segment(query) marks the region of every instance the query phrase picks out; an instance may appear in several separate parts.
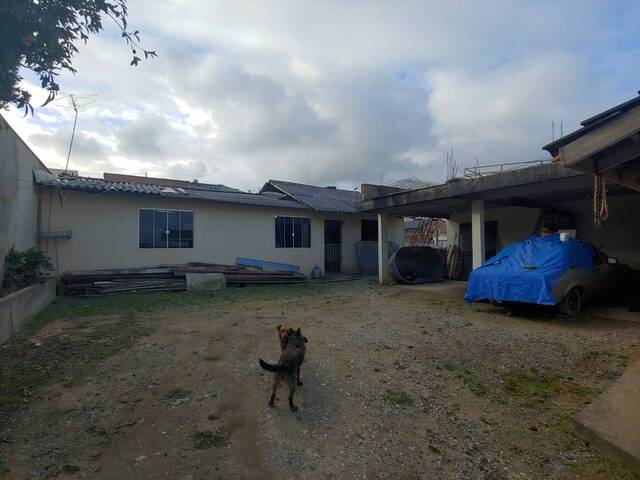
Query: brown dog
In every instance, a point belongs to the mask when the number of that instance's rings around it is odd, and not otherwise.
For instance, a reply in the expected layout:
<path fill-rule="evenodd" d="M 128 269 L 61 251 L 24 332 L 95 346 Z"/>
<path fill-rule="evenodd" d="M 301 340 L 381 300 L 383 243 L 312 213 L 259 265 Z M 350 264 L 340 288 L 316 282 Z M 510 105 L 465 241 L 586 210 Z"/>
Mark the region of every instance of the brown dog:
<path fill-rule="evenodd" d="M 291 328 L 287 326 L 282 324 L 278 324 L 276 327 L 278 338 L 281 348 L 283 351 L 286 345 L 286 340 L 288 333 L 288 332 Z"/>
<path fill-rule="evenodd" d="M 282 352 L 286 348 L 287 344 L 287 339 L 291 332 L 296 332 L 293 328 L 279 323 L 276 327 L 278 338 Z M 297 379 L 297 385 L 302 387 L 303 383 L 300 379 L 300 373 L 298 368 Z M 308 341 L 306 337 L 302 336 L 302 342 L 307 343 Z"/>
<path fill-rule="evenodd" d="M 259 358 L 259 363 L 262 368 L 266 370 L 274 373 L 272 393 L 268 404 L 273 408 L 277 390 L 282 382 L 287 382 L 289 389 L 289 406 L 292 411 L 297 411 L 297 407 L 293 404 L 293 397 L 297 386 L 302 384 L 299 379 L 300 373 L 300 368 L 304 360 L 306 338 L 302 336 L 300 329 L 296 331 L 289 329 L 286 333 L 286 338 L 285 345 L 281 352 L 280 358 L 277 364 L 270 364 Z"/>

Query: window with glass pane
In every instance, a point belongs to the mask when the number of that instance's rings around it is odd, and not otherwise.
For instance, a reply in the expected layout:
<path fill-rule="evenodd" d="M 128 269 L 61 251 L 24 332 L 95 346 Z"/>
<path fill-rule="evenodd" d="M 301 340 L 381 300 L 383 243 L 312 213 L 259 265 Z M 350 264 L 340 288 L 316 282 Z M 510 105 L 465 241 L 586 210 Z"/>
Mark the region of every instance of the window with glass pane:
<path fill-rule="evenodd" d="M 181 211 L 180 214 L 180 231 L 181 229 L 180 246 L 182 248 L 193 248 L 193 212 L 189 212 Z"/>
<path fill-rule="evenodd" d="M 275 218 L 275 248 L 310 248 L 310 219 L 299 217 L 285 217 L 279 216 Z"/>
<path fill-rule="evenodd" d="M 193 248 L 193 212 L 172 210 L 141 209 L 139 212 L 139 248 Z"/>

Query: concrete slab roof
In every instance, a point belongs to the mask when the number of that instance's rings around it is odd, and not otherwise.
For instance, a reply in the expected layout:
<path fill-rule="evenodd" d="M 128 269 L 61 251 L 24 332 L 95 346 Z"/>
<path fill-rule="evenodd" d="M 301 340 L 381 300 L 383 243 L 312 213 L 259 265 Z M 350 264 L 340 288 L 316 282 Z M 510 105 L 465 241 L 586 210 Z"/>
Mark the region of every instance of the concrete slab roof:
<path fill-rule="evenodd" d="M 593 185 L 593 177 L 584 173 L 566 168 L 557 162 L 468 179 L 457 179 L 438 186 L 408 191 L 398 192 L 380 196 L 380 187 L 363 185 L 361 190 L 363 198 L 360 204 L 360 211 L 374 213 L 386 213 L 409 216 L 426 216 L 449 218 L 452 213 L 462 213 L 470 211 L 470 201 L 475 200 L 486 200 L 485 208 L 494 208 L 508 205 L 541 208 L 551 207 L 558 202 L 589 198 Z"/>

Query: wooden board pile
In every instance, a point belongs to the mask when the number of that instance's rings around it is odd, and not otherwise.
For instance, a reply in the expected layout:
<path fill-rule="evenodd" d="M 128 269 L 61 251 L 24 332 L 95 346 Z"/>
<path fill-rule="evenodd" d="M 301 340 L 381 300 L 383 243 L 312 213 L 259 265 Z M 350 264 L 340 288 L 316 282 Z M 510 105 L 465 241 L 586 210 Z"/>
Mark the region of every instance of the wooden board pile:
<path fill-rule="evenodd" d="M 227 285 L 249 285 L 302 283 L 306 282 L 306 277 L 298 272 L 266 271 L 255 268 L 231 265 L 207 264 L 194 262 L 184 265 L 163 265 L 156 267 L 100 270 L 85 270 L 67 271 L 61 276 L 66 295 L 97 295 L 130 292 L 155 291 L 186 291 L 186 273 L 222 273 L 225 277 Z"/>
<path fill-rule="evenodd" d="M 458 235 L 456 234 L 454 241 L 452 245 L 448 246 L 447 251 L 446 265 L 447 273 L 447 277 L 452 280 L 462 280 L 463 275 L 463 271 L 462 258 L 459 246 L 457 245 Z"/>

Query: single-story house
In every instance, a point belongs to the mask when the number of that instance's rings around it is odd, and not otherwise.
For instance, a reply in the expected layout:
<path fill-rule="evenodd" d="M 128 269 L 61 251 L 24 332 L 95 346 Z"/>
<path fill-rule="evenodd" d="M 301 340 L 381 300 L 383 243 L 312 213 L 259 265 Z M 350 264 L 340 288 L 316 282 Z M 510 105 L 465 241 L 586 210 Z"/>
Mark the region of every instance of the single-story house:
<path fill-rule="evenodd" d="M 39 216 L 41 247 L 52 259 L 57 271 L 177 264 L 193 261 L 234 265 L 237 256 L 298 265 L 303 273 L 309 274 L 316 264 L 324 273 L 359 273 L 355 242 L 378 240 L 376 215 L 358 212 L 359 192 L 273 180 L 268 181 L 258 193 L 247 193 L 223 185 L 105 173 L 103 178 L 90 178 L 73 175 L 56 175 L 40 170 L 33 170 L 34 182 L 40 193 Z M 389 238 L 401 246 L 403 235 L 403 220 L 400 216 L 390 219 Z"/>

